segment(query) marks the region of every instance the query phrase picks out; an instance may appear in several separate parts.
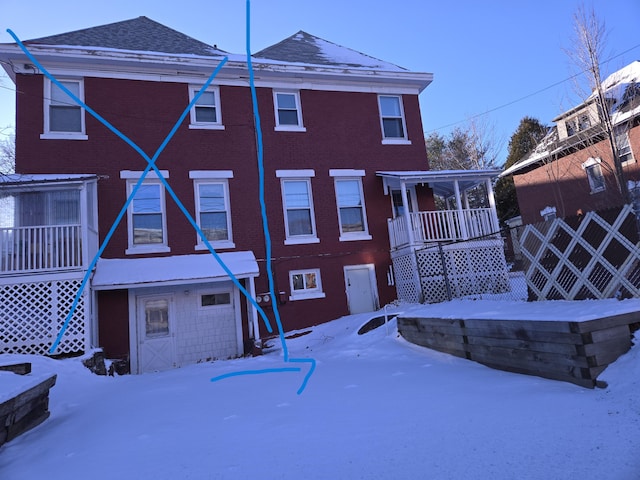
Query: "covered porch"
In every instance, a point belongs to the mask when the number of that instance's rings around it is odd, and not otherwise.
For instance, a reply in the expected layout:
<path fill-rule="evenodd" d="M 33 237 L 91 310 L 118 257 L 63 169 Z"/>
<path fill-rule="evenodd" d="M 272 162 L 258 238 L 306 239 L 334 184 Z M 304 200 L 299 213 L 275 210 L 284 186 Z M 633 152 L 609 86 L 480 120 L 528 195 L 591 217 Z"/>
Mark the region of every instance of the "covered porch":
<path fill-rule="evenodd" d="M 87 175 L 37 175 L 15 174 L 0 177 L 0 276 L 67 272 L 86 269 L 98 248 L 96 183 L 98 177 Z"/>
<path fill-rule="evenodd" d="M 431 243 L 463 241 L 478 238 L 485 238 L 500 234 L 493 190 L 493 181 L 500 174 L 500 170 L 448 170 L 446 171 L 381 171 L 376 174 L 383 179 L 384 194 L 392 196 L 394 218 L 388 219 L 390 245 L 392 251 L 405 248 L 421 248 Z M 418 185 L 428 185 L 435 194 L 443 200 L 446 209 L 423 211 L 419 210 L 415 190 Z M 470 200 L 470 192 L 474 191 L 478 195 L 480 185 L 484 187 L 482 207 L 472 207 Z"/>
<path fill-rule="evenodd" d="M 462 171 L 450 171 L 376 172 L 382 178 L 385 194 L 392 196 L 393 216 L 388 221 L 393 277 L 399 299 L 412 303 L 432 303 L 489 293 L 502 293 L 509 290 L 508 271 L 504 255 L 504 246 L 500 234 L 492 183 L 499 174 L 499 170 L 466 170 Z M 431 192 L 425 192 L 423 187 L 429 187 L 435 196 L 441 197 L 438 202 L 428 200 Z M 431 205 L 434 209 L 423 209 Z"/>

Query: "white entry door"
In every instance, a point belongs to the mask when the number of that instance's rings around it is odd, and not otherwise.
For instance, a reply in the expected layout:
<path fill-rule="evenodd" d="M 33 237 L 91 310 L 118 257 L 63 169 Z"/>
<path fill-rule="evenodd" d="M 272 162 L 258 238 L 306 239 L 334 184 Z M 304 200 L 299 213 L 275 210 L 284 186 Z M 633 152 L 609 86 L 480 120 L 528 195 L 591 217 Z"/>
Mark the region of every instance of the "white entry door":
<path fill-rule="evenodd" d="M 155 295 L 151 296 L 138 296 L 136 300 L 138 340 L 138 369 L 140 373 L 159 371 L 169 369 L 175 366 L 174 325 L 173 300 L 171 295 Z"/>
<path fill-rule="evenodd" d="M 350 314 L 354 314 L 375 311 L 377 308 L 377 290 L 375 284 L 374 265 L 359 265 L 344 267 L 346 288 L 349 310 Z"/>

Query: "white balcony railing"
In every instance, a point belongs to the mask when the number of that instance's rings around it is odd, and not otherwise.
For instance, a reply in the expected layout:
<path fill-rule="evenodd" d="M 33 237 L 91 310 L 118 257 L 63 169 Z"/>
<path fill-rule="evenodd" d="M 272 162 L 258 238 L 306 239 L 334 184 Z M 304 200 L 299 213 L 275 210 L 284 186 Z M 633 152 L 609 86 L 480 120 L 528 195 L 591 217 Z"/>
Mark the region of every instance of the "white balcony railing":
<path fill-rule="evenodd" d="M 430 242 L 467 240 L 473 238 L 486 236 L 498 233 L 499 229 L 496 223 L 495 216 L 490 208 L 480 208 L 471 210 L 449 210 L 418 212 L 410 212 L 410 221 L 412 229 L 414 245 L 418 245 Z M 401 216 L 388 220 L 390 243 L 392 249 L 410 245 L 410 238 L 405 217 Z"/>
<path fill-rule="evenodd" d="M 0 228 L 0 274 L 45 271 L 79 269 L 82 265 L 81 225 L 62 225 L 60 226 L 40 226 Z"/>

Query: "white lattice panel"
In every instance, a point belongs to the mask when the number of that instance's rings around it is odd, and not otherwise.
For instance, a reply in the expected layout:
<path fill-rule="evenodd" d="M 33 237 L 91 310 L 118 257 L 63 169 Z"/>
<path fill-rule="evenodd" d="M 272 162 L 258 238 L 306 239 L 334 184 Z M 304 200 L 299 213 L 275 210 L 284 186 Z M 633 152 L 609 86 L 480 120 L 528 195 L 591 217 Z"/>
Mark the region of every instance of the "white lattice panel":
<path fill-rule="evenodd" d="M 635 228 L 636 219 L 631 206 L 627 204 L 611 224 L 594 212 L 587 212 L 577 228 L 573 228 L 561 219 L 538 225 L 526 225 L 521 236 L 521 247 L 524 259 L 526 280 L 532 297 L 539 300 L 550 300 L 561 299 L 572 300 L 592 298 L 597 299 L 619 297 L 640 297 L 640 248 L 626 238 L 621 229 Z"/>
<path fill-rule="evenodd" d="M 415 273 L 416 271 L 416 265 L 415 256 L 413 252 L 402 254 L 392 258 L 395 283 L 398 299 L 412 303 L 419 303 L 421 300 L 419 287 Z"/>
<path fill-rule="evenodd" d="M 33 354 L 46 355 L 60 331 L 71 308 L 81 283 L 81 280 L 57 280 L 53 281 L 10 284 L 0 285 L 0 353 Z M 73 315 L 57 348 L 55 354 L 83 352 L 86 350 L 85 299 L 81 296 Z"/>
<path fill-rule="evenodd" d="M 493 294 L 510 292 L 510 285 L 507 267 L 501 240 L 487 240 L 485 241 L 463 242 L 443 247 L 441 253 L 438 248 L 434 247 L 417 252 L 417 260 L 423 297 L 425 302 L 434 303 L 448 300 L 447 285 L 447 278 L 452 298 L 458 298 L 484 294 Z"/>

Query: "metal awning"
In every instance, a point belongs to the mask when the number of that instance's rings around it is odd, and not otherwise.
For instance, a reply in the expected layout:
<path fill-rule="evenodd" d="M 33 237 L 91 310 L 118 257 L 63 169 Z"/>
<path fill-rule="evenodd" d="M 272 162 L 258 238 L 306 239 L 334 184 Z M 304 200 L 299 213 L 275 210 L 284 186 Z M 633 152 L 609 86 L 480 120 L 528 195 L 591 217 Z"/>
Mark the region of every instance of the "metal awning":
<path fill-rule="evenodd" d="M 484 170 L 452 170 L 430 171 L 379 171 L 375 174 L 382 178 L 386 195 L 389 189 L 399 189 L 403 183 L 407 186 L 411 186 L 421 184 L 427 185 L 433 189 L 434 193 L 445 198 L 451 197 L 455 195 L 455 183 L 457 182 L 459 187 L 459 191 L 463 192 L 471 189 L 489 180 L 492 180 L 498 177 L 502 170 L 495 169 L 488 169 Z"/>

